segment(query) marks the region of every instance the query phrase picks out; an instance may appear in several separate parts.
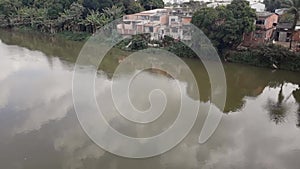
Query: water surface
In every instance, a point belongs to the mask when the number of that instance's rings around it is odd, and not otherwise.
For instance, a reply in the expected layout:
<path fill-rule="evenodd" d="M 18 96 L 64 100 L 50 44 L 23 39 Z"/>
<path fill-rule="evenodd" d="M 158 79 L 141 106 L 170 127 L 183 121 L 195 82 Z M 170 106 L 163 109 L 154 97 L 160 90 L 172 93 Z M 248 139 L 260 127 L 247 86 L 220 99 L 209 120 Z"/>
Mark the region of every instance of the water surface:
<path fill-rule="evenodd" d="M 0 168 L 11 169 L 79 169 L 83 168 L 88 169 L 104 168 L 109 169 L 136 169 L 140 168 L 175 169 L 189 168 L 218 169 L 299 169 L 300 162 L 300 73 L 259 68 L 236 64 L 225 63 L 224 67 L 227 79 L 228 95 L 223 118 L 215 134 L 204 144 L 198 144 L 198 139 L 206 114 L 206 110 L 210 100 L 210 88 L 208 76 L 200 61 L 192 60 L 185 60 L 196 76 L 200 96 L 201 108 L 195 125 L 188 137 L 176 147 L 167 153 L 156 157 L 138 160 L 122 158 L 109 153 L 96 146 L 83 131 L 76 117 L 72 100 L 72 79 L 74 63 L 82 45 L 81 43 L 65 41 L 61 39 L 39 35 L 0 31 Z M 156 135 L 172 124 L 178 113 L 178 90 L 172 79 L 160 72 L 145 72 L 136 79 L 132 96 L 133 104 L 141 110 L 149 108 L 148 97 L 140 94 L 144 92 L 147 94 L 150 89 L 148 84 L 153 84 L 161 87 L 167 92 L 169 101 L 164 115 L 154 123 L 147 125 L 141 125 L 133 124 L 120 117 L 114 107 L 107 88 L 111 83 L 111 75 L 120 57 L 129 53 L 114 49 L 109 53 L 109 57 L 100 68 L 96 81 L 96 92 L 98 102 L 104 105 L 105 116 L 113 127 L 120 132 L 130 136 L 141 137 Z M 190 86 L 188 81 L 184 79 L 177 79 L 183 84 L 187 86 L 184 94 L 197 101 L 196 86 Z M 118 82 L 122 83 L 122 79 L 129 75 L 125 72 L 119 77 Z M 136 63 L 132 66 L 142 67 L 144 63 Z"/>

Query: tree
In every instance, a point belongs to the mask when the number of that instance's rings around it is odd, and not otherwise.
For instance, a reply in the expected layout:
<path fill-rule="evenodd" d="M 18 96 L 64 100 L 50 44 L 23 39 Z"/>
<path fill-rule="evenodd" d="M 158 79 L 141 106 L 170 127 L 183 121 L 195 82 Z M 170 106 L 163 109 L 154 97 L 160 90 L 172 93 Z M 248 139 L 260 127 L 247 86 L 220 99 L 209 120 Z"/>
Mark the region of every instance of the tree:
<path fill-rule="evenodd" d="M 80 24 L 78 23 L 81 23 L 83 19 L 83 14 L 85 10 L 85 9 L 81 4 L 77 3 L 72 3 L 69 9 L 65 9 L 63 13 L 60 13 L 60 16 L 58 20 L 59 23 L 58 23 L 62 28 L 64 30 L 71 31 L 75 32 L 74 31 L 78 32 L 80 29 Z"/>
<path fill-rule="evenodd" d="M 29 18 L 30 20 L 31 27 L 33 27 L 34 18 L 36 13 L 36 9 L 34 8 L 27 7 L 23 7 L 19 9 L 18 12 L 17 12 L 20 17 L 20 19 L 21 17 L 23 22 L 25 21 L 23 20 Z"/>
<path fill-rule="evenodd" d="M 245 0 L 233 0 L 231 4 L 227 5 L 226 7 L 222 6 L 215 8 L 201 8 L 194 14 L 192 19 L 192 23 L 203 31 L 217 48 L 218 48 L 219 52 L 224 52 L 224 50 L 234 48 L 238 46 L 241 43 L 244 32 L 245 34 L 254 30 L 254 22 L 256 18 L 255 11 L 249 6 L 249 2 Z"/>
<path fill-rule="evenodd" d="M 77 3 L 72 3 L 69 9 L 65 9 L 63 13 L 59 14 L 61 15 L 61 17 L 68 19 L 78 20 L 82 18 L 82 15 L 85 9 L 81 4 Z"/>
<path fill-rule="evenodd" d="M 145 8 L 143 9 L 150 10 L 160 8 L 164 8 L 164 4 L 163 0 L 139 0 L 140 4 Z"/>
<path fill-rule="evenodd" d="M 89 14 L 87 15 L 86 20 L 88 23 L 92 25 L 92 33 L 96 32 L 97 29 L 99 29 L 110 21 L 108 17 L 102 13 L 98 12 L 100 11 L 89 10 Z"/>
<path fill-rule="evenodd" d="M 205 6 L 203 3 L 204 2 L 190 0 L 189 2 L 184 2 L 182 5 L 183 7 L 191 9 L 192 11 L 196 11 L 196 10 L 201 8 Z"/>
<path fill-rule="evenodd" d="M 215 23 L 217 22 L 218 16 L 218 12 L 216 9 L 212 8 L 203 8 L 194 13 L 194 14 L 192 18 L 192 23 L 199 28 L 209 37 L 213 40 L 213 35 L 217 30 L 217 26 Z"/>
<path fill-rule="evenodd" d="M 151 36 L 148 34 L 138 34 L 140 35 L 136 35 L 132 37 L 132 39 L 130 47 L 131 50 L 139 50 L 146 49 L 148 46 L 148 42 L 149 44 L 150 38 Z"/>
<path fill-rule="evenodd" d="M 292 44 L 293 38 L 292 38 L 295 32 L 295 28 L 297 24 L 298 19 L 299 20 L 300 4 L 300 0 L 286 0 L 282 2 L 282 7 L 287 7 L 289 8 L 288 13 L 293 14 L 294 16 L 292 31 L 291 37 L 290 40 L 290 49 L 292 48 Z"/>
<path fill-rule="evenodd" d="M 2 14 L 7 17 L 9 17 L 17 14 L 17 11 L 22 7 L 22 3 L 18 0 L 0 0 L 0 14 Z"/>
<path fill-rule="evenodd" d="M 131 14 L 138 13 L 144 11 L 144 9 L 138 1 L 131 1 L 128 6 L 125 6 L 125 13 L 127 14 Z"/>
<path fill-rule="evenodd" d="M 282 0 L 264 0 L 264 3 L 266 7 L 267 12 L 268 11 L 273 12 L 277 9 L 280 9 L 281 7 Z"/>
<path fill-rule="evenodd" d="M 30 5 L 27 7 L 42 8 L 47 9 L 47 15 L 48 19 L 57 19 L 60 15 L 60 13 L 64 12 L 65 9 L 69 9 L 72 3 L 79 2 L 79 0 L 34 0 L 32 4 L 31 6 L 30 4 L 32 3 L 27 3 L 25 2 L 25 4 L 29 4 Z M 24 1 L 31 1 L 29 0 L 22 0 Z"/>
<path fill-rule="evenodd" d="M 21 3 L 25 6 L 32 6 L 34 4 L 34 0 L 21 0 Z"/>
<path fill-rule="evenodd" d="M 288 107 L 285 102 L 284 99 L 283 93 L 283 89 L 284 83 L 280 84 L 280 90 L 278 94 L 277 102 L 271 101 L 273 100 L 268 100 L 268 102 L 266 108 L 269 112 L 270 119 L 276 123 L 277 124 L 283 123 L 284 122 L 288 111 Z"/>
<path fill-rule="evenodd" d="M 86 8 L 93 10 L 99 10 L 101 12 L 103 9 L 111 7 L 113 5 L 113 1 L 111 0 L 83 0 L 83 6 Z"/>
<path fill-rule="evenodd" d="M 233 17 L 237 22 L 239 29 L 238 34 L 240 37 L 245 33 L 247 33 L 252 31 L 255 29 L 255 25 L 253 24 L 256 18 L 256 14 L 254 9 L 251 8 L 248 1 L 244 0 L 234 0 L 230 3 L 232 4 L 227 5 L 226 8 L 233 13 Z"/>
<path fill-rule="evenodd" d="M 103 11 L 104 15 L 106 15 L 109 19 L 110 17 L 110 21 L 117 19 L 123 16 L 123 7 L 119 7 L 114 5 L 110 8 L 107 8 L 103 9 Z"/>
<path fill-rule="evenodd" d="M 294 19 L 294 15 L 293 15 L 289 13 L 285 13 L 281 15 L 278 22 L 281 23 L 293 23 Z"/>

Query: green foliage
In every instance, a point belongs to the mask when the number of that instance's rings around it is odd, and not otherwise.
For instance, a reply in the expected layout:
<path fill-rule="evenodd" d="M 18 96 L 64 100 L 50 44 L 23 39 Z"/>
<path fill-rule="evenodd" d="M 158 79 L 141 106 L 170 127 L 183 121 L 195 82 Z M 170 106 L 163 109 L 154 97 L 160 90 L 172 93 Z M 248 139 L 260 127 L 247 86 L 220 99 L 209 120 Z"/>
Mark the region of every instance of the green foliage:
<path fill-rule="evenodd" d="M 109 22 L 109 18 L 105 15 L 104 14 L 99 12 L 99 11 L 90 10 L 88 16 L 87 14 L 86 20 L 87 22 L 95 27 L 95 29 L 97 29 L 101 28 L 101 27 Z"/>
<path fill-rule="evenodd" d="M 300 17 L 299 13 L 300 11 L 300 1 L 298 0 L 289 0 L 287 1 L 282 1 L 282 2 L 281 6 L 287 8 L 289 8 L 288 13 L 293 14 L 291 15 L 295 15 L 294 16 L 292 31 L 293 29 L 292 34 L 291 36 L 295 35 L 294 34 L 294 31 L 298 21 Z M 290 50 L 292 46 L 292 38 L 290 38 Z"/>
<path fill-rule="evenodd" d="M 163 0 L 139 0 L 140 4 L 145 8 L 143 9 L 150 10 L 159 8 L 163 8 L 164 7 L 164 3 Z"/>
<path fill-rule="evenodd" d="M 0 7 L 1 27 L 20 27 L 29 26 L 34 29 L 47 33 L 58 33 L 64 31 L 70 31 L 74 33 L 82 31 L 82 32 L 93 33 L 98 29 L 115 19 L 122 17 L 125 11 L 124 7 L 130 7 L 129 11 L 133 12 L 136 10 L 143 10 L 137 7 L 141 7 L 138 3 L 133 0 L 117 1 L 117 0 L 43 0 L 0 0 Z M 134 8 L 130 6 L 134 4 Z M 115 3 L 119 5 L 112 5 Z M 128 1 L 128 4 L 124 3 Z"/>
<path fill-rule="evenodd" d="M 119 18 L 123 16 L 123 7 L 119 7 L 114 5 L 110 8 L 107 8 L 103 9 L 104 16 L 105 14 L 111 21 Z"/>
<path fill-rule="evenodd" d="M 85 20 L 85 23 L 91 25 L 92 27 L 92 33 L 93 33 L 98 29 L 112 21 L 119 18 L 123 15 L 123 8 L 121 7 L 113 6 L 110 8 L 103 9 L 103 13 L 102 13 L 98 11 L 93 10 L 89 10 L 89 14 L 87 16 Z"/>
<path fill-rule="evenodd" d="M 256 17 L 255 12 L 249 5 L 249 3 L 245 0 L 233 0 L 231 4 L 227 5 L 226 7 L 222 6 L 215 8 L 202 8 L 197 11 L 194 15 L 192 19 L 192 23 L 201 29 L 218 49 L 221 52 L 228 49 L 234 48 L 240 44 L 244 33 L 250 32 L 254 30 L 254 21 Z"/>
<path fill-rule="evenodd" d="M 192 48 L 190 48 L 183 43 L 181 42 L 176 42 L 172 43 L 170 46 L 169 45 L 166 49 L 172 53 L 173 53 L 179 57 L 188 58 L 194 58 L 198 56 L 190 49 Z"/>
<path fill-rule="evenodd" d="M 148 34 L 141 34 L 133 36 L 133 37 L 131 41 L 132 44 L 128 47 L 132 50 L 139 50 L 146 49 L 148 46 L 148 44 L 150 40 L 150 35 Z"/>
<path fill-rule="evenodd" d="M 279 22 L 282 23 L 293 23 L 294 19 L 294 15 L 293 15 L 289 13 L 284 13 L 286 14 L 281 15 L 279 19 Z"/>
<path fill-rule="evenodd" d="M 273 12 L 277 9 L 280 9 L 282 5 L 282 0 L 264 0 L 264 4 L 265 4 L 267 12 L 268 11 Z"/>
<path fill-rule="evenodd" d="M 128 14 L 132 14 L 144 11 L 144 9 L 139 2 L 135 1 L 131 1 L 128 5 L 129 6 L 125 6 L 125 10 L 126 8 L 125 13 Z"/>
<path fill-rule="evenodd" d="M 102 11 L 103 9 L 111 7 L 113 4 L 112 0 L 83 0 L 83 6 L 89 9 L 93 10 L 97 10 Z"/>
<path fill-rule="evenodd" d="M 255 49 L 249 49 L 242 51 L 233 51 L 229 52 L 227 56 L 226 55 L 228 61 L 236 62 L 240 63 L 244 63 L 257 66 L 274 68 L 273 67 L 275 64 L 279 69 L 295 71 L 300 71 L 300 54 L 289 51 L 287 48 L 281 46 L 270 44 L 272 45 L 267 45 L 261 46 Z"/>
<path fill-rule="evenodd" d="M 234 0 L 230 3 L 232 4 L 227 5 L 226 8 L 227 10 L 232 11 L 233 15 L 233 20 L 234 18 L 237 22 L 239 29 L 238 34 L 239 32 L 239 35 L 243 34 L 245 32 L 247 33 L 253 31 L 254 29 L 254 27 L 253 22 L 254 22 L 256 18 L 256 14 L 254 9 L 251 8 L 248 1 L 244 0 Z"/>
<path fill-rule="evenodd" d="M 22 7 L 22 5 L 21 1 L 17 0 L 0 0 L 0 14 L 1 14 L 7 17 L 13 16 L 17 14 L 18 9 Z"/>
<path fill-rule="evenodd" d="M 192 11 L 196 11 L 196 10 L 201 8 L 205 6 L 206 5 L 202 3 L 204 2 L 190 0 L 189 2 L 185 2 L 182 4 L 181 5 L 182 7 L 191 9 Z"/>
<path fill-rule="evenodd" d="M 139 1 L 133 0 L 113 0 L 113 4 L 117 6 L 122 6 L 125 10 L 123 11 L 127 14 L 132 14 L 140 12 L 144 10 L 144 9 L 141 5 Z"/>
<path fill-rule="evenodd" d="M 125 13 L 130 14 L 139 12 L 144 10 L 139 1 L 131 0 L 0 0 L 0 19 L 1 17 L 0 27 L 31 27 L 28 29 L 34 29 L 45 33 L 49 33 L 53 34 L 63 32 L 70 32 L 74 33 L 75 39 L 82 39 L 77 37 L 78 32 L 93 33 L 98 29 L 114 20 L 122 17 Z M 67 33 L 67 37 L 71 36 L 71 33 Z M 160 1 L 154 1 L 152 3 L 156 3 Z"/>

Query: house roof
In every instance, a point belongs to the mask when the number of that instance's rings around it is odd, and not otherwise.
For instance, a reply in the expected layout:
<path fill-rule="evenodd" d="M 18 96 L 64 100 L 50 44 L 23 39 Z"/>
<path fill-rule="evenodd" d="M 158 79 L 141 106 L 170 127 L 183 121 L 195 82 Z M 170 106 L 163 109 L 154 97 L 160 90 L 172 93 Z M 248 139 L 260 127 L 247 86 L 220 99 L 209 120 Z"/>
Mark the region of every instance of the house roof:
<path fill-rule="evenodd" d="M 279 9 L 276 9 L 275 12 L 276 14 L 281 15 L 287 12 L 288 10 L 288 8 L 283 8 Z"/>
<path fill-rule="evenodd" d="M 166 12 L 167 10 L 168 9 L 160 8 L 158 9 L 149 10 L 145 11 L 139 13 L 142 14 L 153 14 L 157 13 Z"/>
<path fill-rule="evenodd" d="M 277 28 L 282 29 L 292 29 L 293 25 L 293 23 L 278 23 Z"/>
<path fill-rule="evenodd" d="M 255 14 L 259 17 L 266 17 L 266 18 L 271 16 L 275 13 L 268 12 L 266 11 L 264 12 L 258 12 Z"/>

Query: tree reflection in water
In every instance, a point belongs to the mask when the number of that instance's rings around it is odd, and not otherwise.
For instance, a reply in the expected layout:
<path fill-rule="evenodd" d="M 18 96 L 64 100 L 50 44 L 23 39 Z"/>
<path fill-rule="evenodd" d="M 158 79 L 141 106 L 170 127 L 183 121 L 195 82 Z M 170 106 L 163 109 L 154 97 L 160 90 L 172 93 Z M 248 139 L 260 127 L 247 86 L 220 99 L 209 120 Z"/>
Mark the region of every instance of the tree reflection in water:
<path fill-rule="evenodd" d="M 285 118 L 287 114 L 288 110 L 288 108 L 284 101 L 283 91 L 283 87 L 284 85 L 282 82 L 280 85 L 280 90 L 278 94 L 277 101 L 272 100 L 269 98 L 267 102 L 266 109 L 268 110 L 270 118 L 273 121 L 277 124 L 281 124 L 281 123 L 285 122 Z"/>
<path fill-rule="evenodd" d="M 274 124 L 280 124 L 285 122 L 287 117 L 288 112 L 292 111 L 291 110 L 291 108 L 289 104 L 288 105 L 288 101 L 293 95 L 297 103 L 300 103 L 300 89 L 293 90 L 289 95 L 285 96 L 284 97 L 283 91 L 285 84 L 285 82 L 280 82 L 282 83 L 277 83 L 274 85 L 269 86 L 272 88 L 280 88 L 279 92 L 278 93 L 277 99 L 276 101 L 269 98 L 265 107 L 269 114 L 270 120 L 276 123 Z M 300 104 L 298 108 L 298 110 L 294 113 L 297 113 L 297 122 L 296 126 L 300 128 Z"/>
<path fill-rule="evenodd" d="M 300 89 L 299 89 L 295 91 L 294 90 L 293 95 L 295 99 L 297 103 L 298 101 L 299 105 L 297 115 L 297 127 L 299 127 L 300 129 Z"/>

